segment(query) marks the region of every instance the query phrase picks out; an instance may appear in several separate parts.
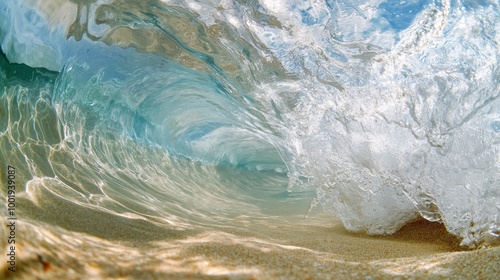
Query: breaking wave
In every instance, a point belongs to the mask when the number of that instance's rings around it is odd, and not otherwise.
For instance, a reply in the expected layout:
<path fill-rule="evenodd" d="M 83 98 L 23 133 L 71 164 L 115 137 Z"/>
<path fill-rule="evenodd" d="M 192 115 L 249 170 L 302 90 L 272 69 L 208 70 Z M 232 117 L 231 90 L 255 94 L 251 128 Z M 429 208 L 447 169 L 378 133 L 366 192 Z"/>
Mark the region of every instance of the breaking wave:
<path fill-rule="evenodd" d="M 25 1 L 0 1 L 0 41 L 4 57 L 1 62 L 0 139 L 3 171 L 8 165 L 16 167 L 19 180 L 20 215 L 33 221 L 65 224 L 68 229 L 85 232 L 85 211 L 95 211 L 107 219 L 115 217 L 137 226 L 144 220 L 166 228 L 183 229 L 212 224 L 224 226 L 242 216 L 263 217 L 288 212 L 307 214 L 307 205 L 319 205 L 340 218 L 347 229 L 375 234 L 390 234 L 419 217 L 444 223 L 448 231 L 462 240 L 462 245 L 471 247 L 498 242 L 500 231 L 500 34 L 499 1 L 418 0 L 324 1 L 146 1 Z M 54 214 L 56 204 L 71 205 L 79 222 L 68 223 L 69 214 Z"/>

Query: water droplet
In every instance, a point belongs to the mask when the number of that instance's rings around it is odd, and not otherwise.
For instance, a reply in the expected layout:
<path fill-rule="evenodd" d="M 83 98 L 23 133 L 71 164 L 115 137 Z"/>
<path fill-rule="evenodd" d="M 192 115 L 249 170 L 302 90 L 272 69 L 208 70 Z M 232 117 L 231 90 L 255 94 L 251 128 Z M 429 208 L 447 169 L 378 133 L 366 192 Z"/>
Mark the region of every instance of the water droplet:
<path fill-rule="evenodd" d="M 500 132 L 500 121 L 494 121 L 491 125 L 492 129 L 496 132 Z"/>

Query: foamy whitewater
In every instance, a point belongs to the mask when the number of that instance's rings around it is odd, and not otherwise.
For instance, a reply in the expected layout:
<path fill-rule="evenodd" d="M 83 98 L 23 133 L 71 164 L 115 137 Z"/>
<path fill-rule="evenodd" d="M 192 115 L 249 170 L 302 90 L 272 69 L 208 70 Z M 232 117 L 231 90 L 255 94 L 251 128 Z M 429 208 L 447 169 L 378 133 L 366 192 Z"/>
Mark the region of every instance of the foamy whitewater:
<path fill-rule="evenodd" d="M 57 226 L 73 232 L 87 232 L 112 241 L 120 233 L 89 229 L 91 214 L 123 223 L 123 231 L 138 231 L 146 224 L 152 224 L 169 234 L 205 226 L 235 227 L 247 217 L 267 219 L 294 214 L 308 215 L 312 208 L 321 207 L 340 219 L 348 230 L 389 235 L 418 218 L 442 222 L 450 233 L 460 238 L 462 246 L 475 247 L 500 241 L 500 13 L 499 1 L 421 0 L 324 0 L 186 1 L 64 0 L 0 0 L 0 39 L 3 56 L 0 66 L 0 137 L 2 200 L 7 199 L 6 174 L 8 166 L 16 167 L 17 217 L 37 230 L 18 238 L 44 234 L 42 229 Z M 6 207 L 1 207 L 3 219 L 8 216 Z"/>

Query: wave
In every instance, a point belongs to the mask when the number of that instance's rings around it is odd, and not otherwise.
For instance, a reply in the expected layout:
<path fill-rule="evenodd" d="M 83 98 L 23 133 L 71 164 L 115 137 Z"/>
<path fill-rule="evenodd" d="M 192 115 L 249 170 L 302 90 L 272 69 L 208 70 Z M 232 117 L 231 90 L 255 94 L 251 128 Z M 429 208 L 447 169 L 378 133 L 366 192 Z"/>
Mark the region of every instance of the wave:
<path fill-rule="evenodd" d="M 499 50 L 500 34 L 499 5 L 497 1 L 407 1 L 401 6 L 398 1 L 228 1 L 220 2 L 170 1 L 51 1 L 0 1 L 0 41 L 6 59 L 2 60 L 1 135 L 2 157 L 19 170 L 24 187 L 21 197 L 29 206 L 22 212 L 33 220 L 50 223 L 43 214 L 32 214 L 31 206 L 44 213 L 52 203 L 66 203 L 126 219 L 145 220 L 182 229 L 211 224 L 225 225 L 240 215 L 263 217 L 278 213 L 277 200 L 290 211 L 304 211 L 310 201 L 339 217 L 348 230 L 389 235 L 416 218 L 442 222 L 450 233 L 461 238 L 463 246 L 497 243 L 500 235 L 500 157 Z"/>

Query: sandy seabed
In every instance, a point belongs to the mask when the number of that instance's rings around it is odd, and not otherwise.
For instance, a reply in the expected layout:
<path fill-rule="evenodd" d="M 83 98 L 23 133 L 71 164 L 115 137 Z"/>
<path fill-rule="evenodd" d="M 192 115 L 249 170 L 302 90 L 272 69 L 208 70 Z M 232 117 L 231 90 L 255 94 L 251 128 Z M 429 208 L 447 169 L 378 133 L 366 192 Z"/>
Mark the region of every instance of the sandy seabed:
<path fill-rule="evenodd" d="M 373 237 L 360 233 L 351 233 L 345 230 L 339 221 L 324 213 L 317 213 L 308 219 L 298 217 L 286 220 L 281 219 L 255 220 L 248 217 L 240 217 L 241 227 L 232 226 L 180 231 L 170 231 L 141 222 L 131 227 L 112 220 L 95 220 L 94 228 L 76 231 L 72 226 L 50 226 L 19 222 L 16 272 L 9 272 L 4 262 L 0 278 L 11 279 L 497 279 L 500 275 L 500 247 L 485 248 L 474 250 L 463 250 L 457 246 L 458 240 L 449 235 L 441 224 L 420 220 L 406 226 L 394 235 Z M 84 221 L 79 225 L 91 225 Z"/>

